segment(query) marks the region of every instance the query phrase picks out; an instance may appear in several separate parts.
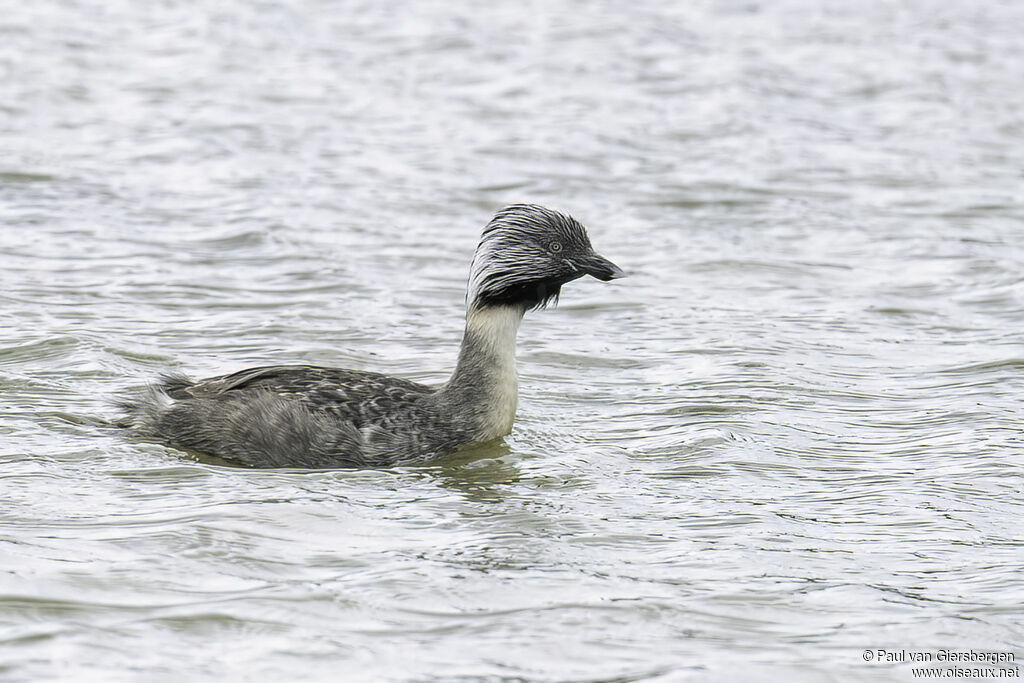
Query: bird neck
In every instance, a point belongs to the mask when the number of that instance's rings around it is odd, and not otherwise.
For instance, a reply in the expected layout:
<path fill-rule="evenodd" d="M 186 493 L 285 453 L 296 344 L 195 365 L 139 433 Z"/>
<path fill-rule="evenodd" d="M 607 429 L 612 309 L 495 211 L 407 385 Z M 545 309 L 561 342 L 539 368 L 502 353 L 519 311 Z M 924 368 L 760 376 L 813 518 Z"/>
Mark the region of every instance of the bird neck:
<path fill-rule="evenodd" d="M 476 441 L 487 441 L 510 433 L 516 410 L 518 382 L 515 361 L 515 342 L 518 329 L 525 312 L 525 306 L 513 305 L 481 307 L 471 306 L 467 314 L 465 330 L 457 366 L 449 381 L 440 391 L 474 417 L 472 429 Z"/>

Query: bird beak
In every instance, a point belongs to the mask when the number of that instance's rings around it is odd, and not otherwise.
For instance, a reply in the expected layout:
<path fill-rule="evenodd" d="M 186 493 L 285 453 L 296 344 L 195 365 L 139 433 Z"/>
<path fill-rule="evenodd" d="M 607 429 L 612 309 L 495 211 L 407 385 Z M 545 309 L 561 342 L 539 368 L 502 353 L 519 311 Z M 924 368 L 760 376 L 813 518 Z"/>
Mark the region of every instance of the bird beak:
<path fill-rule="evenodd" d="M 625 272 L 612 262 L 596 254 L 591 255 L 579 261 L 578 265 L 583 272 L 603 281 L 609 281 L 627 276 Z"/>

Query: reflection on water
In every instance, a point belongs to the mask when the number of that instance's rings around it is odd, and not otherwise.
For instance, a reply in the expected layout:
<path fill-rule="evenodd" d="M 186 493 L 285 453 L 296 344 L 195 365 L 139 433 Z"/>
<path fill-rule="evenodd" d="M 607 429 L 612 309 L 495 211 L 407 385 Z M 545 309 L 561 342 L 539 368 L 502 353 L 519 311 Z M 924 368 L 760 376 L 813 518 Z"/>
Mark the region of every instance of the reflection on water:
<path fill-rule="evenodd" d="M 1022 651 L 1021 395 L 1023 99 L 1022 7 L 1011 3 L 670 3 L 642 0 L 625 12 L 615 4 L 514 6 L 261 4 L 20 4 L 0 16 L 0 452 L 3 486 L 0 615 L 6 652 L 0 666 L 15 679 L 107 680 L 135 671 L 148 680 L 233 677 L 368 680 L 909 680 L 908 665 L 863 660 L 865 649 Z M 332 364 L 442 382 L 456 361 L 468 264 L 482 225 L 499 206 L 521 200 L 568 210 L 589 225 L 595 244 L 632 275 L 611 287 L 581 280 L 566 287 L 560 309 L 530 313 L 520 330 L 520 419 L 508 440 L 455 454 L 427 467 L 351 472 L 254 471 L 120 438 L 109 402 L 167 370 L 202 376 L 271 363 Z"/>

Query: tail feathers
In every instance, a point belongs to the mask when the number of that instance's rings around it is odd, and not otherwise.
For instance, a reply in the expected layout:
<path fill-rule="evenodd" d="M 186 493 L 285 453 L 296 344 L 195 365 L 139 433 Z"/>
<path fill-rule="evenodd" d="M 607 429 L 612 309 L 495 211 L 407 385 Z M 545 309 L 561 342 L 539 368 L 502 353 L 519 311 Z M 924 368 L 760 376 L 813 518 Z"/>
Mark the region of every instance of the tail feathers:
<path fill-rule="evenodd" d="M 195 385 L 195 382 L 184 374 L 171 372 L 161 374 L 158 389 L 172 398 L 188 398 L 186 390 Z"/>
<path fill-rule="evenodd" d="M 155 435 L 158 423 L 162 416 L 174 403 L 164 387 L 167 381 L 159 386 L 151 385 L 137 394 L 122 399 L 116 402 L 116 406 L 124 413 L 116 422 L 118 426 L 129 429 L 141 437 L 151 437 Z"/>

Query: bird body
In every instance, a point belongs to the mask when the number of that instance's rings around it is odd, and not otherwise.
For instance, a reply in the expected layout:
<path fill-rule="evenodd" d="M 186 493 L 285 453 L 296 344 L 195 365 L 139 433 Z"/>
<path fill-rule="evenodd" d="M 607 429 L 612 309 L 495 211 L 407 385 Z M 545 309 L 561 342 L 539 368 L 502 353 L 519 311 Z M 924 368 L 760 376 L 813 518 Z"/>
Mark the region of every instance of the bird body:
<path fill-rule="evenodd" d="M 137 436 L 179 448 L 210 454 L 253 467 L 382 467 L 425 462 L 468 445 L 498 439 L 511 431 L 517 407 L 516 334 L 525 312 L 557 298 L 562 284 L 587 274 L 607 280 L 624 275 L 618 267 L 593 252 L 583 226 L 566 215 L 533 205 L 513 205 L 498 213 L 485 229 L 471 269 L 466 325 L 456 369 L 445 384 L 433 387 L 382 374 L 345 369 L 295 365 L 260 367 L 198 381 L 171 374 L 142 395 L 123 402 L 128 425 Z"/>

